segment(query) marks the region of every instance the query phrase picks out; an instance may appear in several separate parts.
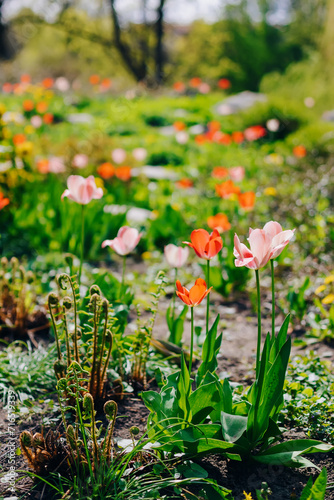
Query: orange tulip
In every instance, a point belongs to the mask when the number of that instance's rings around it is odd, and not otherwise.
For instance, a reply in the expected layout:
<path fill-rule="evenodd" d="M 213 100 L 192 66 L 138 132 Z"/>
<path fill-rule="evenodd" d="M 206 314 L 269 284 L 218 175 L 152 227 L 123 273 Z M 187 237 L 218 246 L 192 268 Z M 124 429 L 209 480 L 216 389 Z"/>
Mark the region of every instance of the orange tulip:
<path fill-rule="evenodd" d="M 177 286 L 176 294 L 183 302 L 191 307 L 193 307 L 200 304 L 204 298 L 208 295 L 212 288 L 207 289 L 206 282 L 202 278 L 198 278 L 195 282 L 195 285 L 189 290 L 181 285 L 179 280 L 176 281 L 176 288 Z"/>
<path fill-rule="evenodd" d="M 32 100 L 28 99 L 23 102 L 23 107 L 24 111 L 26 111 L 28 112 L 33 110 L 34 108 L 34 102 Z"/>
<path fill-rule="evenodd" d="M 42 101 L 41 101 L 36 105 L 36 109 L 38 113 L 43 114 L 47 111 L 48 107 L 48 104 L 46 102 Z"/>
<path fill-rule="evenodd" d="M 176 186 L 179 188 L 187 189 L 193 187 L 193 181 L 187 178 L 183 178 L 176 182 Z"/>
<path fill-rule="evenodd" d="M 128 166 L 120 166 L 122 167 L 118 167 L 115 171 L 115 176 L 119 179 L 123 181 L 128 181 L 131 177 L 131 168 Z"/>
<path fill-rule="evenodd" d="M 231 86 L 231 81 L 225 78 L 221 78 L 218 82 L 218 87 L 224 90 L 229 89 Z"/>
<path fill-rule="evenodd" d="M 199 87 L 199 86 L 202 82 L 201 78 L 198 77 L 194 77 L 190 79 L 189 84 L 191 87 L 195 88 Z"/>
<path fill-rule="evenodd" d="M 184 123 L 180 121 L 175 121 L 173 124 L 174 129 L 178 131 L 181 131 L 185 129 L 186 127 Z"/>
<path fill-rule="evenodd" d="M 235 194 L 239 195 L 240 191 L 240 188 L 234 184 L 232 180 L 228 180 L 224 182 L 215 186 L 216 191 L 217 195 L 224 199 L 229 198 L 234 194 Z"/>
<path fill-rule="evenodd" d="M 215 120 L 214 120 L 208 123 L 208 130 L 211 132 L 216 132 L 220 130 L 221 126 L 220 122 Z"/>
<path fill-rule="evenodd" d="M 18 144 L 23 144 L 26 140 L 26 136 L 24 134 L 20 134 L 20 133 L 13 136 L 13 142 L 15 146 L 20 145 Z"/>
<path fill-rule="evenodd" d="M 31 82 L 31 78 L 30 75 L 26 74 L 23 74 L 20 79 L 21 82 L 24 83 L 29 83 Z"/>
<path fill-rule="evenodd" d="M 218 138 L 218 142 L 225 145 L 230 145 L 232 141 L 231 135 L 224 133 Z"/>
<path fill-rule="evenodd" d="M 212 177 L 215 178 L 219 179 L 223 178 L 228 177 L 229 173 L 228 169 L 225 167 L 219 166 L 214 168 L 212 172 Z"/>
<path fill-rule="evenodd" d="M 37 168 L 39 172 L 43 174 L 47 174 L 49 171 L 49 160 L 47 159 L 41 159 L 37 161 Z"/>
<path fill-rule="evenodd" d="M 100 77 L 98 75 L 94 74 L 89 77 L 89 81 L 91 85 L 97 85 L 100 81 Z"/>
<path fill-rule="evenodd" d="M 103 90 L 107 90 L 112 86 L 112 82 L 110 78 L 105 78 L 103 79 L 102 79 L 101 83 L 101 87 Z"/>
<path fill-rule="evenodd" d="M 216 229 L 221 233 L 230 229 L 231 228 L 231 224 L 230 224 L 226 215 L 222 213 L 218 213 L 217 215 L 211 216 L 207 219 L 207 223 L 210 229 Z"/>
<path fill-rule="evenodd" d="M 97 170 L 98 174 L 104 179 L 108 179 L 114 176 L 115 172 L 115 168 L 110 162 L 106 162 L 102 164 L 97 168 Z"/>
<path fill-rule="evenodd" d="M 178 92 L 183 92 L 185 89 L 185 84 L 183 82 L 179 81 L 173 84 L 173 89 Z"/>
<path fill-rule="evenodd" d="M 54 82 L 55 81 L 51 78 L 50 77 L 43 79 L 42 84 L 43 87 L 47 89 L 51 88 L 53 86 Z"/>
<path fill-rule="evenodd" d="M 195 136 L 195 142 L 199 145 L 201 145 L 208 141 L 207 140 L 206 136 L 202 134 Z"/>
<path fill-rule="evenodd" d="M 45 113 L 44 117 L 43 115 L 43 120 L 45 124 L 49 124 L 53 123 L 54 118 L 53 114 L 49 113 Z"/>
<path fill-rule="evenodd" d="M 293 152 L 294 156 L 298 158 L 302 158 L 306 156 L 307 152 L 306 147 L 302 145 L 298 145 L 293 148 Z"/>
<path fill-rule="evenodd" d="M 253 209 L 255 204 L 256 195 L 253 191 L 249 191 L 249 192 L 240 193 L 238 196 L 238 200 L 240 205 L 245 211 L 249 211 Z"/>
<path fill-rule="evenodd" d="M 210 235 L 206 230 L 202 229 L 198 229 L 191 232 L 191 242 L 182 242 L 193 248 L 198 257 L 210 260 L 218 254 L 221 250 L 223 246 L 222 239 L 217 229 L 214 229 Z"/>
<path fill-rule="evenodd" d="M 244 142 L 244 134 L 240 131 L 236 131 L 232 133 L 232 139 L 235 143 L 240 144 L 243 142 Z"/>
<path fill-rule="evenodd" d="M 1 191 L 0 194 L 0 210 L 1 210 L 10 203 L 10 202 L 9 198 L 5 198 L 3 193 Z"/>

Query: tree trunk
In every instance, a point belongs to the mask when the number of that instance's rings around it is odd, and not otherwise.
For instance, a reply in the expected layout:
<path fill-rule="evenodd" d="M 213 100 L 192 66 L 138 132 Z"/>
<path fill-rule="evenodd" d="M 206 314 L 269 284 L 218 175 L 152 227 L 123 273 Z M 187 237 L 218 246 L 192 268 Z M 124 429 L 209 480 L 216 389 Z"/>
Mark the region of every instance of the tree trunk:
<path fill-rule="evenodd" d="M 164 8 L 165 0 L 160 0 L 159 6 L 157 9 L 156 34 L 156 47 L 155 56 L 156 78 L 156 82 L 159 86 L 163 82 L 164 78 L 164 58 L 163 47 L 164 25 Z"/>

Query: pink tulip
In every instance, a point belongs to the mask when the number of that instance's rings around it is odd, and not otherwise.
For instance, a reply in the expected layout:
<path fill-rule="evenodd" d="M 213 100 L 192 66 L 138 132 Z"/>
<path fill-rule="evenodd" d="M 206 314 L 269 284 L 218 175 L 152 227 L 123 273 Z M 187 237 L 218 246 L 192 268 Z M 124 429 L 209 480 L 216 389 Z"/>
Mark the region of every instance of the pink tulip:
<path fill-rule="evenodd" d="M 68 190 L 67 188 L 62 195 L 61 199 L 67 197 L 72 200 L 82 205 L 86 205 L 93 199 L 100 199 L 103 195 L 103 189 L 96 186 L 94 176 L 90 176 L 87 178 L 77 175 L 70 175 L 67 181 Z"/>
<path fill-rule="evenodd" d="M 144 161 L 147 156 L 147 151 L 145 148 L 139 147 L 140 148 L 135 148 L 132 152 L 133 157 L 138 161 L 140 162 Z"/>
<path fill-rule="evenodd" d="M 235 264 L 238 268 L 244 266 L 250 269 L 259 269 L 265 266 L 270 259 L 275 259 L 282 251 L 294 235 L 294 230 L 283 231 L 281 225 L 274 221 L 270 221 L 261 229 L 250 230 L 248 240 L 250 245 L 250 249 L 241 243 L 237 235 L 235 233 L 234 242 L 234 256 L 236 257 Z"/>
<path fill-rule="evenodd" d="M 126 158 L 126 153 L 124 149 L 121 148 L 117 148 L 113 150 L 111 154 L 112 159 L 115 163 L 119 164 L 124 162 Z"/>
<path fill-rule="evenodd" d="M 139 233 L 137 229 L 126 226 L 124 226 L 119 229 L 116 239 L 115 237 L 113 240 L 105 240 L 102 244 L 102 248 L 109 246 L 118 254 L 122 256 L 129 254 L 137 245 L 141 239 L 142 233 Z"/>
<path fill-rule="evenodd" d="M 269 236 L 272 241 L 272 251 L 270 259 L 274 259 L 280 255 L 283 250 L 288 244 L 294 235 L 294 230 L 286 230 L 284 231 L 279 223 L 274 221 L 269 221 L 271 222 L 266 223 L 263 229 Z M 250 235 L 252 231 L 250 228 Z"/>
<path fill-rule="evenodd" d="M 49 160 L 49 172 L 56 173 L 54 174 L 62 173 L 66 171 L 66 168 L 64 164 L 62 159 L 57 157 L 50 157 Z"/>
<path fill-rule="evenodd" d="M 76 154 L 73 159 L 72 161 L 72 165 L 77 168 L 84 168 L 87 166 L 89 159 L 87 155 L 85 154 Z"/>
<path fill-rule="evenodd" d="M 179 247 L 173 244 L 168 244 L 164 249 L 164 253 L 166 260 L 169 265 L 170 266 L 176 268 L 181 268 L 185 263 L 188 257 L 189 253 L 189 249 L 188 247 L 182 248 L 184 247 Z"/>
<path fill-rule="evenodd" d="M 244 266 L 250 269 L 259 269 L 265 266 L 270 259 L 271 245 L 271 238 L 264 230 L 256 229 L 250 233 L 248 240 L 250 245 L 250 250 L 245 245 L 241 243 L 237 235 L 234 236 L 234 255 L 236 258 L 235 263 L 236 267 L 240 267 Z"/>
<path fill-rule="evenodd" d="M 244 179 L 245 175 L 245 171 L 244 167 L 240 166 L 236 166 L 238 167 L 233 167 L 229 169 L 229 174 L 231 179 L 235 182 L 240 182 Z"/>

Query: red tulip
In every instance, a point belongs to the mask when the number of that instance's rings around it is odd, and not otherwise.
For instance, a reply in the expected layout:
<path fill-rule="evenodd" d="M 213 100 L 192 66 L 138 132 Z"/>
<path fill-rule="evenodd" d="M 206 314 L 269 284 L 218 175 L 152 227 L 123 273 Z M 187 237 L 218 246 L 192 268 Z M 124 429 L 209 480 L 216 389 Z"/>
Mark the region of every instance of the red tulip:
<path fill-rule="evenodd" d="M 208 295 L 212 288 L 207 289 L 206 282 L 202 278 L 198 278 L 195 282 L 195 285 L 189 290 L 181 285 L 179 280 L 176 281 L 176 288 L 177 286 L 176 294 L 183 302 L 191 307 L 193 307 L 200 304 L 204 298 Z"/>
<path fill-rule="evenodd" d="M 77 175 L 70 175 L 67 181 L 68 190 L 67 188 L 62 195 L 61 199 L 67 197 L 72 200 L 82 205 L 86 205 L 93 199 L 99 199 L 103 196 L 103 192 L 102 188 L 98 188 L 95 183 L 95 179 L 92 175 L 87 178 Z"/>
<path fill-rule="evenodd" d="M 214 229 L 210 235 L 205 229 L 199 229 L 192 231 L 191 236 L 191 242 L 183 242 L 195 250 L 195 253 L 201 258 L 208 260 L 210 260 L 214 257 L 221 251 L 223 244 L 222 239 L 217 229 Z"/>

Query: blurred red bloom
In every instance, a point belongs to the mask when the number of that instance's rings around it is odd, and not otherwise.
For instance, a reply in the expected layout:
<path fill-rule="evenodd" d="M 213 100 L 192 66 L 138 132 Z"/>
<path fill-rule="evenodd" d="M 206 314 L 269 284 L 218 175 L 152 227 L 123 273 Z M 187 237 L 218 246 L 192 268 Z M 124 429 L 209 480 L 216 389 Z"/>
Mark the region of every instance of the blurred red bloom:
<path fill-rule="evenodd" d="M 240 205 L 245 211 L 249 211 L 253 209 L 255 204 L 256 195 L 253 191 L 249 191 L 249 192 L 240 193 L 238 196 L 238 200 Z"/>
<path fill-rule="evenodd" d="M 231 224 L 230 224 L 226 215 L 222 213 L 218 213 L 218 214 L 208 217 L 207 222 L 209 228 L 212 229 L 216 229 L 221 233 L 230 229 L 231 228 Z"/>
<path fill-rule="evenodd" d="M 215 166 L 212 172 L 212 177 L 215 178 L 221 179 L 229 176 L 229 170 L 225 167 L 221 166 L 217 166 L 216 168 Z"/>
<path fill-rule="evenodd" d="M 48 77 L 44 79 L 43 78 L 42 85 L 43 87 L 47 89 L 52 88 L 52 87 L 54 83 L 54 82 L 53 78 L 49 77 Z"/>
<path fill-rule="evenodd" d="M 89 81 L 91 85 L 97 85 L 100 81 L 100 77 L 98 75 L 94 74 L 89 77 Z"/>
<path fill-rule="evenodd" d="M 183 82 L 179 81 L 173 84 L 173 89 L 178 92 L 183 92 L 185 89 L 185 84 Z"/>
<path fill-rule="evenodd" d="M 103 78 L 101 82 L 101 86 L 103 90 L 107 90 L 112 86 L 112 82 L 110 78 Z"/>
<path fill-rule="evenodd" d="M 243 142 L 244 142 L 244 134 L 240 131 L 236 131 L 232 133 L 232 139 L 235 143 L 239 144 Z"/>
<path fill-rule="evenodd" d="M 31 82 L 31 78 L 29 74 L 23 74 L 20 79 L 21 82 L 24 83 L 29 83 Z"/>
<path fill-rule="evenodd" d="M 1 191 L 0 194 L 0 210 L 1 210 L 10 203 L 10 202 L 9 198 L 5 198 L 3 193 Z"/>
<path fill-rule="evenodd" d="M 221 126 L 220 122 L 215 120 L 214 120 L 208 123 L 208 130 L 211 132 L 216 132 L 220 130 Z"/>
<path fill-rule="evenodd" d="M 115 172 L 115 168 L 110 162 L 106 162 L 102 164 L 97 168 L 97 173 L 104 179 L 108 179 L 114 176 Z"/>
<path fill-rule="evenodd" d="M 45 113 L 44 117 L 43 115 L 43 120 L 45 124 L 49 124 L 53 123 L 54 118 L 53 114 L 49 113 Z"/>
<path fill-rule="evenodd" d="M 231 86 L 231 81 L 225 78 L 221 78 L 218 82 L 218 87 L 224 90 L 229 89 Z"/>
<path fill-rule="evenodd" d="M 24 143 L 26 140 L 26 136 L 23 134 L 20 133 L 13 136 L 13 141 L 14 145 L 18 145 Z"/>
<path fill-rule="evenodd" d="M 234 184 L 232 180 L 228 180 L 224 182 L 215 186 L 216 191 L 217 195 L 224 199 L 229 198 L 234 194 L 239 195 L 240 191 L 240 188 Z"/>
<path fill-rule="evenodd" d="M 187 178 L 182 178 L 175 183 L 178 188 L 188 189 L 189 188 L 193 187 L 193 181 Z"/>
<path fill-rule="evenodd" d="M 197 77 L 194 77 L 189 80 L 189 85 L 194 88 L 200 87 L 199 86 L 202 82 L 201 78 Z"/>
<path fill-rule="evenodd" d="M 231 135 L 224 133 L 219 137 L 218 142 L 225 145 L 230 145 L 232 141 Z"/>
<path fill-rule="evenodd" d="M 298 145 L 293 148 L 293 152 L 294 156 L 298 158 L 302 158 L 306 156 L 307 155 L 307 151 L 304 145 Z"/>
<path fill-rule="evenodd" d="M 48 103 L 47 103 L 44 101 L 39 101 L 36 106 L 36 110 L 39 114 L 43 114 L 47 111 L 48 107 Z"/>
<path fill-rule="evenodd" d="M 181 131 L 185 129 L 186 127 L 186 126 L 183 122 L 179 121 L 175 121 L 173 124 L 174 129 L 178 131 Z"/>
<path fill-rule="evenodd" d="M 131 168 L 128 166 L 122 166 L 115 169 L 115 176 L 119 179 L 126 182 L 127 181 L 131 178 Z"/>
<path fill-rule="evenodd" d="M 37 168 L 39 172 L 43 174 L 47 174 L 49 171 L 49 160 L 47 159 L 41 159 L 37 161 Z"/>
<path fill-rule="evenodd" d="M 247 140 L 250 141 L 254 141 L 259 139 L 265 136 L 266 134 L 266 130 L 263 126 L 259 125 L 255 125 L 248 128 L 244 131 L 244 135 Z"/>
<path fill-rule="evenodd" d="M 23 101 L 23 109 L 28 112 L 33 110 L 35 106 L 33 101 L 29 99 Z"/>
<path fill-rule="evenodd" d="M 4 93 L 8 93 L 12 92 L 13 88 L 12 84 L 8 82 L 7 82 L 3 84 L 2 89 Z"/>
<path fill-rule="evenodd" d="M 205 143 L 206 141 L 207 143 L 207 137 L 205 135 L 201 134 L 200 134 L 195 137 L 195 142 L 199 145 L 201 145 Z"/>

